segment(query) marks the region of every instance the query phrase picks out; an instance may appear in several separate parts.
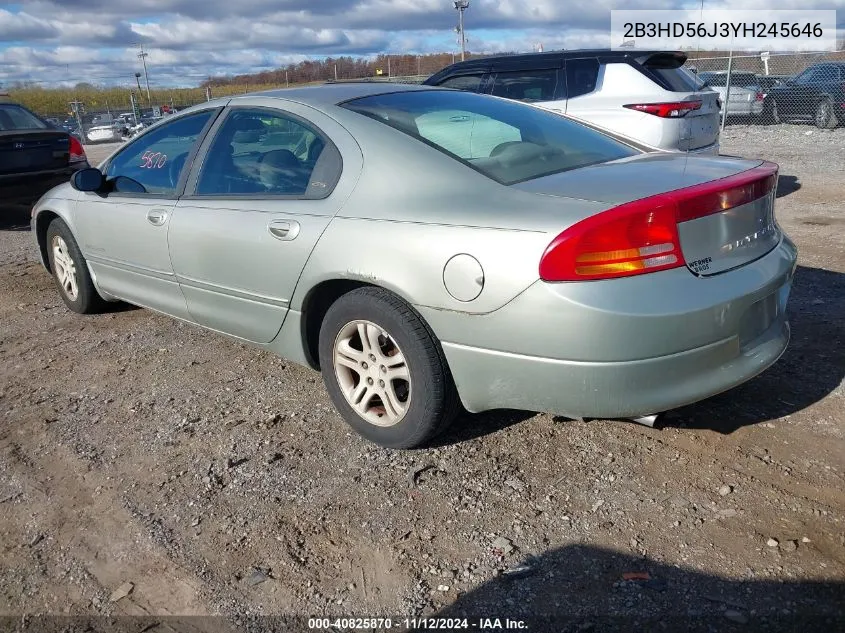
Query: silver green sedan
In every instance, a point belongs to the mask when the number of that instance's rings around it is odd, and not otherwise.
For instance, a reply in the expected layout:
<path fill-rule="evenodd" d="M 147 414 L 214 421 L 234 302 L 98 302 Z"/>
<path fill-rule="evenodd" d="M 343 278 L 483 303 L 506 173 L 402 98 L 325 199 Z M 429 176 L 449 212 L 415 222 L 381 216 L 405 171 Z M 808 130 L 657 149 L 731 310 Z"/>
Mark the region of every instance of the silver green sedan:
<path fill-rule="evenodd" d="M 785 309 L 796 262 L 796 248 L 778 227 L 773 214 L 778 167 L 761 161 L 657 153 L 533 106 L 489 96 L 433 88 L 370 83 L 333 85 L 276 91 L 209 102 L 172 116 L 120 148 L 96 169 L 84 170 L 43 197 L 33 209 L 32 228 L 42 258 L 69 309 L 83 314 L 102 310 L 108 301 L 123 300 L 211 329 L 322 371 L 329 394 L 343 418 L 364 437 L 388 447 L 416 447 L 446 427 L 460 409 L 517 408 L 574 417 L 641 418 L 697 401 L 745 382 L 777 361 L 789 341 Z"/>

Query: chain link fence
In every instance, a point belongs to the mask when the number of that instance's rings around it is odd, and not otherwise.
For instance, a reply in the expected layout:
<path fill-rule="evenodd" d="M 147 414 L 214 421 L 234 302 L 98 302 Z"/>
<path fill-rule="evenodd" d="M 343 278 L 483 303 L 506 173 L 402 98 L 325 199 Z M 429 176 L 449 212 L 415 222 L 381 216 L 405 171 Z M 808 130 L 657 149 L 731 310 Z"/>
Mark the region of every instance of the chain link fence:
<path fill-rule="evenodd" d="M 810 122 L 821 128 L 829 129 L 845 123 L 845 51 L 827 53 L 811 53 L 789 54 L 770 53 L 752 54 L 690 54 L 685 66 L 714 90 L 720 93 L 724 123 L 737 122 L 767 124 Z"/>

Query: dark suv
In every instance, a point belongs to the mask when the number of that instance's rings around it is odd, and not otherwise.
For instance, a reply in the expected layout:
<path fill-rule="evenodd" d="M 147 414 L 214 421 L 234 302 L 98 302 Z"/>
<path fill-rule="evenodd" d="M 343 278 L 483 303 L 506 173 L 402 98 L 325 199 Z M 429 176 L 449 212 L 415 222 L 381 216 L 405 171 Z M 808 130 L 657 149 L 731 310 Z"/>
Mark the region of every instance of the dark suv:
<path fill-rule="evenodd" d="M 773 88 L 767 93 L 768 117 L 775 123 L 791 120 L 808 120 L 814 122 L 818 128 L 834 129 L 839 123 L 845 122 L 845 62 L 826 62 L 812 65 L 796 76 Z"/>

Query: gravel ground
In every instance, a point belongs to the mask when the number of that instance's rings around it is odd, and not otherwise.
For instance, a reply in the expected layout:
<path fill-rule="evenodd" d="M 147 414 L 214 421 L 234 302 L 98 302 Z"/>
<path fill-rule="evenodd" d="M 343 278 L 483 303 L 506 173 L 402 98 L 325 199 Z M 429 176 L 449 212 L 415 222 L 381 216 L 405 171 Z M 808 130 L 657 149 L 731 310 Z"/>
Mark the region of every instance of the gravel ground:
<path fill-rule="evenodd" d="M 137 616 L 136 620 L 91 620 L 80 631 L 129 621 L 129 630 L 214 630 L 266 627 L 263 615 L 404 616 L 435 614 L 529 618 L 529 630 L 841 630 L 845 625 L 845 332 L 841 316 L 845 310 L 845 131 L 793 126 L 729 126 L 723 138 L 723 152 L 770 159 L 782 165 L 778 220 L 800 247 L 800 264 L 789 309 L 794 339 L 782 360 L 760 377 L 729 393 L 669 414 L 660 431 L 620 421 L 577 422 L 546 415 L 507 411 L 464 417 L 431 449 L 403 452 L 380 449 L 350 433 L 334 411 L 317 373 L 185 324 L 130 306 L 90 318 L 68 313 L 45 271 L 36 264 L 28 228 L 7 220 L 0 228 L 0 538 L 0 600 L 1 628 L 48 629 L 48 623 L 20 615 Z M 97 145 L 88 151 L 94 163 L 111 148 Z M 176 616 L 224 615 L 218 619 L 168 620 Z"/>

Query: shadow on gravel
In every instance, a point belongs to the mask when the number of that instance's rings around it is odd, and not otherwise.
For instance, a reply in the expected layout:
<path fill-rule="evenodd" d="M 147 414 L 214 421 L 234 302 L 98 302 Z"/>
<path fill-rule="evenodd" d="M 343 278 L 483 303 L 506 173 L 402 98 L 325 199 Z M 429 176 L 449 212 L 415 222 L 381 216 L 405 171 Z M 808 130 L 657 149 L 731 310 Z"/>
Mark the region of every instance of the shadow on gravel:
<path fill-rule="evenodd" d="M 801 188 L 801 184 L 796 176 L 782 174 L 779 176 L 776 195 L 777 198 L 781 198 L 793 193 Z"/>
<path fill-rule="evenodd" d="M 516 424 L 526 421 L 537 414 L 533 412 L 514 410 L 495 410 L 476 414 L 465 412 L 457 418 L 451 426 L 443 433 L 432 440 L 425 448 L 434 448 L 457 444 L 493 434 Z"/>
<path fill-rule="evenodd" d="M 485 630 L 489 631 L 520 630 L 532 633 L 678 632 L 687 633 L 731 631 L 825 633 L 845 630 L 845 582 L 830 582 L 758 580 L 728 580 L 709 574 L 684 569 L 598 547 L 575 545 L 546 552 L 541 557 L 526 560 L 515 574 L 506 573 L 461 596 L 435 614 L 414 620 L 408 613 L 363 613 L 332 611 L 314 627 L 306 617 L 245 613 L 229 616 L 116 615 L 108 616 L 0 616 L 0 630 L 18 633 L 137 633 L 166 631 L 184 633 L 254 633 L 319 630 L 354 630 L 343 624 L 333 624 L 335 619 L 355 621 L 367 617 L 389 617 L 393 626 L 349 625 L 367 631 Z"/>
<path fill-rule="evenodd" d="M 663 425 L 712 430 L 726 434 L 731 433 L 742 427 L 776 419 L 796 413 L 822 400 L 838 388 L 845 397 L 845 319 L 845 274 L 821 269 L 798 266 L 788 307 L 788 316 L 792 332 L 789 346 L 783 356 L 775 365 L 753 380 L 737 388 L 699 403 L 666 414 Z"/>
<path fill-rule="evenodd" d="M 484 618 L 500 618 L 506 630 L 505 618 L 524 621 L 526 631 L 539 632 L 672 631 L 779 631 L 825 632 L 845 630 L 845 582 L 795 582 L 771 580 L 730 580 L 592 546 L 574 545 L 550 551 L 537 558 L 528 560 L 497 578 L 462 596 L 436 614 L 438 618 L 471 618 L 470 622 L 479 622 Z M 797 553 L 782 553 L 783 557 L 799 555 L 800 546 Z"/>

